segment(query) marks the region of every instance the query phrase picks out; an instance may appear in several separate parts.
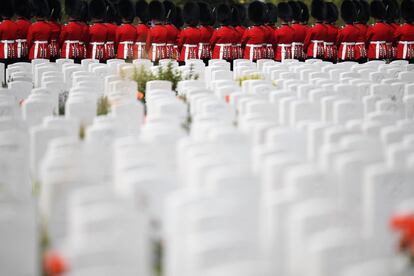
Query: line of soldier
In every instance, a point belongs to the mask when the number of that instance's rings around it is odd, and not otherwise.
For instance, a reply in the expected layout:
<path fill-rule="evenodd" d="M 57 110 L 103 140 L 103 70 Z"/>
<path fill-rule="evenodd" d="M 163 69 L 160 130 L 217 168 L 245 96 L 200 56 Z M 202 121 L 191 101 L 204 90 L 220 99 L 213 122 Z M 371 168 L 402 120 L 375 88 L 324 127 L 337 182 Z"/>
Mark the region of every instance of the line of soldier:
<path fill-rule="evenodd" d="M 400 6 L 396 0 L 373 0 L 370 4 L 365 0 L 343 0 L 339 9 L 334 3 L 321 0 L 313 0 L 310 9 L 301 1 L 280 2 L 276 5 L 255 0 L 247 5 L 238 4 L 231 6 L 222 3 L 213 8 L 205 2 L 187 1 L 181 9 L 168 0 L 163 1 L 153 0 L 149 3 L 144 0 L 140 0 L 134 3 L 130 0 L 92 0 L 88 3 L 84 0 L 66 0 L 64 9 L 69 21 L 62 26 L 62 8 L 59 0 L 0 0 L 0 61 L 6 63 L 42 58 L 54 60 L 61 58 L 75 59 L 78 63 L 83 58 L 97 59 L 102 62 L 114 58 L 125 59 L 148 58 L 154 61 L 167 58 L 184 62 L 188 59 L 224 59 L 230 61 L 241 58 L 254 61 L 265 58 L 274 60 L 318 58 L 334 62 L 341 61 L 393 60 L 400 59 L 414 61 L 414 0 L 403 0 Z M 309 14 L 316 20 L 314 25 L 308 26 Z M 335 26 L 340 16 L 345 23 L 342 27 Z M 375 20 L 372 25 L 367 25 L 371 17 Z"/>

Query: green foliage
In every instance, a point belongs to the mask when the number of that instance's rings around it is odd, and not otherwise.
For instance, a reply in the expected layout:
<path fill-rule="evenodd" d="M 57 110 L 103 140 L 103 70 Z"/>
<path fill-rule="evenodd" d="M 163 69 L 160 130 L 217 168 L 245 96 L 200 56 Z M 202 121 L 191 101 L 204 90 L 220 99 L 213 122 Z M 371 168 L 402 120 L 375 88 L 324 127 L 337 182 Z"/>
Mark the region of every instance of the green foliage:
<path fill-rule="evenodd" d="M 190 69 L 188 74 L 184 75 L 180 70 L 174 68 L 172 61 L 165 66 L 159 66 L 156 73 L 145 69 L 143 66 L 135 70 L 133 74 L 132 79 L 137 82 L 138 87 L 138 91 L 144 95 L 142 100 L 146 101 L 145 100 L 146 85 L 148 81 L 159 80 L 164 80 L 172 82 L 172 88 L 175 92 L 179 81 L 186 80 L 196 80 L 200 77 L 195 73 L 194 66 L 190 64 Z M 121 76 L 123 75 L 121 71 Z"/>
<path fill-rule="evenodd" d="M 110 111 L 110 103 L 108 99 L 108 97 L 104 96 L 98 100 L 97 112 L 97 116 L 105 115 L 109 113 Z"/>
<path fill-rule="evenodd" d="M 239 84 L 239 86 L 242 86 L 243 81 L 248 80 L 262 80 L 265 78 L 260 74 L 251 74 L 249 75 L 237 78 L 236 80 Z"/>

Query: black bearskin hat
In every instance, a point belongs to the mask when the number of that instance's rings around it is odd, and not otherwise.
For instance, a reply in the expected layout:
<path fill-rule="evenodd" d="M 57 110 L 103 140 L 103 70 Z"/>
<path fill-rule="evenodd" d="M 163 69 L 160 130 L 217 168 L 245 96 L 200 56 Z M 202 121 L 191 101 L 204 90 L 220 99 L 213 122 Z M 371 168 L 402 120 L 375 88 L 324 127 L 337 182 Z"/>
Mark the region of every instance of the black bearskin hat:
<path fill-rule="evenodd" d="M 386 17 L 386 10 L 384 5 L 382 1 L 380 0 L 373 0 L 370 5 L 370 9 L 372 17 L 378 20 L 384 20 Z"/>
<path fill-rule="evenodd" d="M 265 9 L 265 4 L 259 1 L 254 1 L 248 5 L 248 16 L 251 22 L 255 23 L 256 24 L 262 24 L 264 20 L 265 16 L 265 12 L 266 8 Z"/>
<path fill-rule="evenodd" d="M 117 10 L 112 2 L 106 2 L 106 9 L 105 18 L 105 22 L 109 23 L 116 22 L 119 17 Z"/>
<path fill-rule="evenodd" d="M 140 0 L 136 2 L 135 11 L 136 11 L 136 15 L 141 21 L 142 22 L 146 24 L 149 20 L 148 7 L 148 3 L 144 0 Z"/>
<path fill-rule="evenodd" d="M 50 15 L 50 10 L 48 2 L 45 0 L 33 0 L 33 16 L 48 18 Z"/>
<path fill-rule="evenodd" d="M 103 0 L 91 0 L 89 4 L 89 14 L 90 18 L 95 19 L 104 19 L 105 17 L 106 8 L 105 3 Z"/>
<path fill-rule="evenodd" d="M 19 16 L 23 17 L 27 19 L 30 19 L 31 15 L 31 11 L 34 9 L 31 6 L 31 2 L 27 0 L 15 0 L 14 3 L 14 9 L 17 16 Z"/>
<path fill-rule="evenodd" d="M 331 23 L 335 23 L 338 19 L 338 9 L 336 5 L 332 2 L 328 2 L 327 5 L 327 13 L 326 22 Z"/>
<path fill-rule="evenodd" d="M 165 10 L 164 6 L 161 2 L 157 0 L 152 0 L 154 1 L 151 1 L 148 7 L 149 12 L 149 16 L 151 20 L 155 20 L 164 21 L 165 19 Z"/>
<path fill-rule="evenodd" d="M 300 22 L 305 23 L 307 23 L 309 20 L 309 11 L 308 7 L 304 2 L 300 1 L 298 1 L 299 6 L 301 7 Z"/>
<path fill-rule="evenodd" d="M 356 21 L 357 11 L 356 7 L 353 1 L 351 0 L 344 0 L 341 5 L 341 17 L 345 22 L 349 24 L 354 22 Z"/>
<path fill-rule="evenodd" d="M 193 26 L 197 25 L 199 21 L 200 13 L 199 5 L 195 2 L 188 2 L 184 5 L 183 10 L 183 18 L 185 23 L 191 26 Z"/>
<path fill-rule="evenodd" d="M 55 21 L 60 20 L 62 15 L 61 12 L 61 4 L 59 0 L 49 0 L 50 14 L 50 19 L 55 20 Z"/>
<path fill-rule="evenodd" d="M 198 5 L 199 5 L 200 17 L 200 23 L 204 25 L 206 25 L 211 24 L 212 20 L 212 13 L 209 5 L 205 2 L 199 2 Z"/>
<path fill-rule="evenodd" d="M 410 23 L 414 21 L 414 16 L 413 12 L 414 8 L 414 0 L 403 0 L 401 4 L 401 14 L 403 18 L 405 21 Z"/>
<path fill-rule="evenodd" d="M 176 9 L 176 17 L 174 23 L 174 25 L 178 28 L 179 28 L 183 27 L 184 23 L 182 12 L 182 9 L 181 8 L 177 6 Z"/>
<path fill-rule="evenodd" d="M 82 0 L 80 3 L 81 5 L 79 14 L 76 15 L 76 18 L 83 22 L 85 22 L 89 21 L 89 10 L 88 3 L 86 1 Z"/>
<path fill-rule="evenodd" d="M 370 15 L 370 8 L 369 4 L 367 0 L 359 0 L 358 3 L 358 12 L 357 17 L 358 21 L 365 24 L 369 21 Z"/>
<path fill-rule="evenodd" d="M 128 22 L 132 22 L 134 19 L 135 15 L 135 11 L 133 3 L 132 4 L 131 0 L 120 0 L 118 6 L 119 15 L 126 21 Z"/>
<path fill-rule="evenodd" d="M 292 11 L 292 19 L 296 21 L 300 21 L 301 12 L 301 8 L 300 4 L 297 1 L 291 0 L 287 2 L 290 6 Z"/>
<path fill-rule="evenodd" d="M 166 18 L 167 22 L 171 23 L 175 21 L 176 13 L 176 7 L 174 3 L 168 0 L 167 0 L 163 2 L 165 10 L 166 16 Z"/>
<path fill-rule="evenodd" d="M 325 19 L 326 15 L 326 2 L 325 4 L 324 0 L 313 0 L 311 6 L 311 15 L 318 21 L 322 21 Z"/>
<path fill-rule="evenodd" d="M 286 22 L 290 22 L 292 19 L 292 10 L 290 5 L 286 2 L 280 2 L 277 7 L 278 11 L 278 15 L 280 19 Z"/>
<path fill-rule="evenodd" d="M 219 23 L 223 25 L 230 25 L 231 23 L 231 11 L 228 5 L 224 4 L 221 4 L 217 7 L 216 12 L 216 16 L 218 23 Z"/>
<path fill-rule="evenodd" d="M 395 0 L 383 0 L 383 2 L 386 8 L 386 20 L 390 22 L 393 22 L 399 19 L 400 15 L 400 11 L 398 2 Z"/>
<path fill-rule="evenodd" d="M 245 23 L 246 19 L 247 19 L 247 15 L 246 6 L 241 4 L 235 4 L 235 8 L 237 8 L 239 13 L 239 14 L 242 24 Z"/>
<path fill-rule="evenodd" d="M 78 18 L 81 11 L 82 5 L 81 1 L 79 0 L 65 0 L 65 13 L 70 17 L 74 18 Z"/>
<path fill-rule="evenodd" d="M 231 25 L 234 26 L 240 26 L 241 24 L 241 20 L 238 9 L 234 6 L 232 6 L 231 10 L 232 14 Z"/>
<path fill-rule="evenodd" d="M 270 3 L 266 3 L 268 11 L 268 22 L 271 24 L 275 24 L 277 21 L 278 15 L 277 8 L 274 4 Z"/>
<path fill-rule="evenodd" d="M 14 5 L 12 0 L 0 0 L 0 14 L 3 18 L 4 17 L 10 18 L 14 16 Z"/>

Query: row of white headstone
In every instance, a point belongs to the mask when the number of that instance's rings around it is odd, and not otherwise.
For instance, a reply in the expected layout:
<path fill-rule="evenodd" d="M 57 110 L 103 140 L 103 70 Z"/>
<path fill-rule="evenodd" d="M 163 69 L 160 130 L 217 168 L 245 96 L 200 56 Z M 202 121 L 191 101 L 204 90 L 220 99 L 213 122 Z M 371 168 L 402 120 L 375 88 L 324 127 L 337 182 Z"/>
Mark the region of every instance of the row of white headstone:
<path fill-rule="evenodd" d="M 0 216 L 1 255 L 0 272 L 6 275 L 39 274 L 38 238 L 44 225 L 52 248 L 58 250 L 70 264 L 70 275 L 152 275 L 154 241 L 162 241 L 164 276 L 214 275 L 261 276 L 274 275 L 409 276 L 412 272 L 396 252 L 396 236 L 388 228 L 388 221 L 394 212 L 414 212 L 414 67 L 402 61 L 386 64 L 382 62 L 332 64 L 315 59 L 302 63 L 288 60 L 281 64 L 267 59 L 255 63 L 245 60 L 235 60 L 232 72 L 226 61 L 211 60 L 206 68 L 200 61 L 190 59 L 184 67 L 166 59 L 156 66 L 147 60 L 136 60 L 131 65 L 119 60 L 111 60 L 105 65 L 89 59 L 77 65 L 70 60 L 59 60 L 55 63 L 36 59 L 30 64 L 18 63 L 5 70 L 8 88 L 0 90 L 0 192 L 3 212 Z M 129 78 L 141 67 L 156 73 L 160 65 L 166 67 L 170 63 L 185 75 L 197 74 L 200 79 L 180 81 L 175 92 L 169 81 L 151 81 L 146 84 L 146 106 L 136 100 L 137 83 Z M 96 117 L 98 100 L 105 95 L 111 104 L 111 113 Z M 64 116 L 58 116 L 63 97 L 67 97 Z M 78 137 L 81 125 L 84 130 L 84 141 Z"/>

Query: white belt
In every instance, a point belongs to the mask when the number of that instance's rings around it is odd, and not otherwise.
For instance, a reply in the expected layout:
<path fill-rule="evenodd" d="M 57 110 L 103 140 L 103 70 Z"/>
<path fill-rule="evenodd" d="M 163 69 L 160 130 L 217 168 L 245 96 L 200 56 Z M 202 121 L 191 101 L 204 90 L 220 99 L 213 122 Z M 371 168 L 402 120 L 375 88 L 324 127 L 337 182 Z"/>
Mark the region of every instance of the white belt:
<path fill-rule="evenodd" d="M 16 42 L 13 40 L 1 40 L 0 42 L 4 44 L 4 58 L 6 59 L 8 58 L 9 44 L 13 44 Z"/>
<path fill-rule="evenodd" d="M 407 58 L 408 50 L 408 45 L 414 45 L 414 41 L 400 41 L 397 43 L 402 44 L 403 44 L 403 59 L 406 59 Z"/>
<path fill-rule="evenodd" d="M 313 48 L 313 57 L 316 58 L 317 56 L 318 50 L 317 52 L 318 48 L 318 44 L 322 44 L 325 42 L 321 40 L 311 40 L 312 43 L 314 43 Z"/>
<path fill-rule="evenodd" d="M 124 49 L 123 58 L 126 59 L 128 58 L 129 50 L 130 52 L 129 46 L 134 44 L 136 42 L 130 41 L 123 41 L 119 43 L 124 45 Z"/>
<path fill-rule="evenodd" d="M 155 61 L 156 55 L 156 51 L 157 47 L 164 47 L 167 45 L 164 43 L 153 43 L 151 44 L 152 48 L 152 61 Z"/>
<path fill-rule="evenodd" d="M 382 44 L 386 44 L 386 41 L 370 41 L 370 44 L 375 44 L 376 48 L 376 59 L 379 59 L 380 45 Z"/>
<path fill-rule="evenodd" d="M 365 45 L 365 42 L 356 42 L 355 45 Z"/>
<path fill-rule="evenodd" d="M 254 53 L 255 52 L 253 52 L 255 48 L 262 48 L 263 46 L 263 44 L 246 44 L 246 46 L 250 48 L 250 52 L 249 50 L 250 56 L 250 61 L 253 61 Z"/>
<path fill-rule="evenodd" d="M 147 44 L 144 42 L 136 42 L 135 44 L 139 46 L 144 46 Z"/>
<path fill-rule="evenodd" d="M 113 45 L 115 43 L 111 41 L 109 41 L 105 43 L 108 45 Z"/>
<path fill-rule="evenodd" d="M 92 59 L 96 59 L 96 54 L 97 46 L 102 46 L 106 44 L 103 42 L 91 42 L 89 43 L 93 46 L 92 49 Z"/>
<path fill-rule="evenodd" d="M 341 55 L 341 59 L 344 60 L 345 60 L 346 56 L 346 49 L 347 51 L 346 47 L 349 46 L 355 46 L 355 42 L 342 42 L 341 44 L 343 47 Z"/>
<path fill-rule="evenodd" d="M 284 61 L 286 57 L 286 48 L 291 47 L 292 47 L 292 44 L 278 44 L 277 47 L 281 47 L 282 48 L 281 53 L 281 60 Z"/>
<path fill-rule="evenodd" d="M 304 44 L 305 43 L 299 42 L 292 42 L 292 46 L 303 46 Z"/>
<path fill-rule="evenodd" d="M 324 45 L 327 46 L 332 46 L 335 44 L 332 42 L 324 42 Z"/>
<path fill-rule="evenodd" d="M 225 47 L 229 47 L 233 46 L 229 43 L 225 43 L 227 44 L 216 44 L 216 46 L 220 47 L 219 55 L 219 59 L 223 59 L 224 49 Z"/>
<path fill-rule="evenodd" d="M 185 44 L 183 45 L 185 48 L 184 60 L 187 61 L 188 57 L 190 47 L 191 48 L 197 48 L 197 45 L 195 44 Z"/>
<path fill-rule="evenodd" d="M 167 43 L 166 46 L 174 46 L 174 44 L 172 43 Z"/>
<path fill-rule="evenodd" d="M 38 58 L 39 45 L 42 44 L 48 44 L 48 41 L 34 41 L 33 43 L 35 44 L 34 53 L 34 58 Z M 42 58 L 44 58 L 43 56 Z"/>
<path fill-rule="evenodd" d="M 76 44 L 80 44 L 81 43 L 77 40 L 65 40 L 64 43 L 66 44 L 65 57 L 65 58 L 69 58 L 70 56 L 70 46 L 71 44 L 75 44 L 76 47 Z"/>

